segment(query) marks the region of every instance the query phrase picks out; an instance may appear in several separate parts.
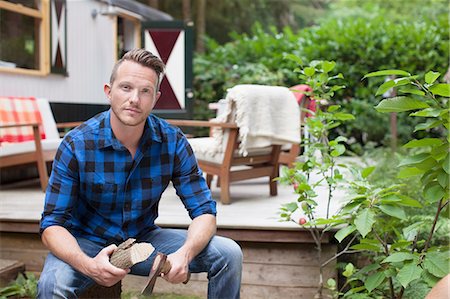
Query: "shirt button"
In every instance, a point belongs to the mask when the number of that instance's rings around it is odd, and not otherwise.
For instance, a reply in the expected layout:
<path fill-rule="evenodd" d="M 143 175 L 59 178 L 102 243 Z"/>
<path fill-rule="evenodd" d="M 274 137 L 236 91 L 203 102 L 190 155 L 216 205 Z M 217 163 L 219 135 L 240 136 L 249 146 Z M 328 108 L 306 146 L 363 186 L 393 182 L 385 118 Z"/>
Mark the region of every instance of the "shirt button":
<path fill-rule="evenodd" d="M 128 211 L 131 209 L 131 203 L 127 202 L 126 204 L 125 202 L 124 209 Z"/>

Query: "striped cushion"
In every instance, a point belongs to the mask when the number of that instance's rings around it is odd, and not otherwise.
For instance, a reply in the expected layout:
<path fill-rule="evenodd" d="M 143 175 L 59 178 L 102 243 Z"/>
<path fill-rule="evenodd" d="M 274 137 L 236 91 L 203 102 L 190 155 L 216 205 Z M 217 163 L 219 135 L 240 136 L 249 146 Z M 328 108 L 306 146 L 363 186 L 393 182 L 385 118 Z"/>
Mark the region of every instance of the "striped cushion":
<path fill-rule="evenodd" d="M 36 99 L 33 97 L 4 97 L 0 96 L 0 125 L 22 124 L 31 123 L 38 123 L 40 124 L 39 128 L 42 140 L 46 138 L 45 133 L 42 123 L 42 119 Z M 0 129 L 0 143 L 14 143 L 34 140 L 32 127 L 25 126 L 23 127 L 4 128 Z"/>

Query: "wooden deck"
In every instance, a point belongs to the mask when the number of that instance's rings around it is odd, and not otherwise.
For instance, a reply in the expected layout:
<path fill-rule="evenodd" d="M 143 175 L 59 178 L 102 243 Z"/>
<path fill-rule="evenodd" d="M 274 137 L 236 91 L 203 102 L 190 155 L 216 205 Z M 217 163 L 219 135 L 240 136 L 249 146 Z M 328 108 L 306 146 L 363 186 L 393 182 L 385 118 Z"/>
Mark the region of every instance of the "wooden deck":
<path fill-rule="evenodd" d="M 262 178 L 231 184 L 232 205 L 218 204 L 218 234 L 232 238 L 241 245 L 244 255 L 244 263 L 241 298 L 312 298 L 318 281 L 318 269 L 313 240 L 308 232 L 292 222 L 279 222 L 277 213 L 281 204 L 296 200 L 291 186 L 279 186 L 278 196 L 273 197 L 269 196 L 269 188 Z M 44 193 L 39 190 L 39 182 L 36 180 L 10 186 L 2 186 L 0 193 L 0 258 L 24 261 L 28 271 L 40 272 L 47 251 L 41 243 L 38 234 L 39 221 L 43 206 Z M 160 213 L 157 224 L 163 227 L 188 227 L 190 220 L 173 187 L 169 187 L 163 195 L 160 205 Z M 207 280 L 205 275 L 193 275 L 189 285 L 171 285 L 160 279 L 154 290 L 158 292 L 171 292 L 197 295 L 206 298 Z M 124 290 L 140 290 L 146 278 L 130 276 L 123 282 Z M 325 259 L 336 253 L 336 245 L 328 239 L 324 241 Z M 334 193 L 336 200 L 330 208 L 335 212 L 344 196 L 343 192 Z M 323 189 L 320 193 L 324 201 L 319 210 L 324 214 L 327 195 Z M 327 277 L 335 276 L 334 264 L 331 263 L 327 271 Z M 219 188 L 212 187 L 214 199 L 219 197 Z"/>

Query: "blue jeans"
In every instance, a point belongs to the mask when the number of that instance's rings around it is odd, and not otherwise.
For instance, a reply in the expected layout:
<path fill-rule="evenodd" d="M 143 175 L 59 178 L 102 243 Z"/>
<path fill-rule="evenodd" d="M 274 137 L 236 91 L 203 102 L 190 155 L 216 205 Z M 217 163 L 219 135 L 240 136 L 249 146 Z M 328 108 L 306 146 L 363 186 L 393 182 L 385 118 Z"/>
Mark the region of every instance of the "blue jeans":
<path fill-rule="evenodd" d="M 189 272 L 194 273 L 207 272 L 208 282 L 208 298 L 226 299 L 239 298 L 240 292 L 242 265 L 242 251 L 238 244 L 230 239 L 218 236 L 214 236 L 210 242 L 206 247 L 189 265 Z M 50 253 L 46 259 L 43 270 L 38 283 L 38 294 L 37 298 L 45 299 L 54 298 L 76 298 L 85 290 L 95 283 L 92 279 L 78 272 L 73 268 Z M 157 251 L 167 254 L 173 253 L 184 244 L 187 234 L 187 230 L 167 229 L 158 228 L 151 231 L 137 242 L 150 242 L 155 248 L 155 252 L 145 261 L 136 265 L 131 268 L 131 274 L 144 276 L 148 276 L 149 272 Z M 86 239 L 79 238 L 77 240 L 80 247 L 88 256 L 93 257 L 104 247 Z"/>

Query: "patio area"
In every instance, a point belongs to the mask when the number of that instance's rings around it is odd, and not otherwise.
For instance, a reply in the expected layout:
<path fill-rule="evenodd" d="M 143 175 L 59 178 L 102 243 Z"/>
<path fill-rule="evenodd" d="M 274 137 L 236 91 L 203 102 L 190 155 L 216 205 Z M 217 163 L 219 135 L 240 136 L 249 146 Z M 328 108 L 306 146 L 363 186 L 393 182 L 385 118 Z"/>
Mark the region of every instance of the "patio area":
<path fill-rule="evenodd" d="M 318 271 L 315 246 L 309 232 L 292 222 L 279 222 L 278 211 L 281 205 L 295 200 L 295 195 L 291 186 L 278 185 L 278 196 L 271 197 L 265 179 L 256 179 L 231 184 L 232 203 L 229 205 L 217 204 L 218 212 L 217 220 L 218 234 L 232 238 L 241 245 L 244 255 L 244 265 L 241 298 L 311 298 L 315 291 L 318 279 Z M 38 234 L 39 219 L 43 206 L 44 194 L 40 189 L 38 180 L 31 180 L 1 187 L 0 194 L 0 258 L 20 260 L 25 263 L 27 271 L 40 272 L 47 251 L 41 243 Z M 162 196 L 159 209 L 160 213 L 157 224 L 163 227 L 187 227 L 191 221 L 171 185 Z M 170 292 L 206 297 L 207 282 L 206 275 L 193 275 L 188 285 L 172 285 L 159 278 L 155 288 L 156 292 Z M 140 291 L 146 278 L 129 275 L 123 282 L 123 291 Z M 325 258 L 336 254 L 336 246 L 328 235 L 323 245 Z M 335 198 L 330 210 L 335 213 L 344 197 L 344 191 L 338 191 L 334 194 Z M 320 214 L 324 217 L 326 206 L 326 189 L 319 191 L 322 203 L 319 207 Z M 331 263 L 327 269 L 326 277 L 336 276 L 335 264 Z M 218 198 L 220 190 L 213 180 L 212 187 L 213 198 Z"/>

